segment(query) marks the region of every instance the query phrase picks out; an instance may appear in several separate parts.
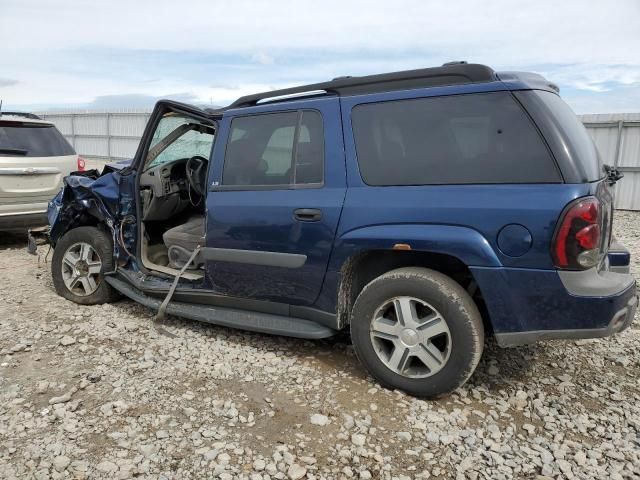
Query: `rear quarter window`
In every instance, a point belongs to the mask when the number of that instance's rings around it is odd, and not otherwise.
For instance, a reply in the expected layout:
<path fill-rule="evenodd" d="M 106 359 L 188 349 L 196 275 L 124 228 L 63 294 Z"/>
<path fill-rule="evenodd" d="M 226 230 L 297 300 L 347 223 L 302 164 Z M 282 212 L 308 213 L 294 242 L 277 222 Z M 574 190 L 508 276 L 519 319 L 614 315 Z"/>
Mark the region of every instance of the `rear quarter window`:
<path fill-rule="evenodd" d="M 553 158 L 535 126 L 521 106 L 508 91 L 492 93 L 411 99 L 358 105 L 352 110 L 352 125 L 361 175 L 366 184 L 379 186 L 390 185 L 524 183 L 559 183 L 561 178 Z"/>
<path fill-rule="evenodd" d="M 44 157 L 74 155 L 75 152 L 73 148 L 59 131 L 53 125 L 31 124 L 24 124 L 20 122 L 16 122 L 4 123 L 0 122 L 0 156 Z"/>
<path fill-rule="evenodd" d="M 537 90 L 515 92 L 517 97 L 535 121 L 549 143 L 561 167 L 564 176 L 567 183 L 593 182 L 603 178 L 605 174 L 600 156 L 592 139 L 584 126 L 570 107 L 558 94 L 547 91 Z"/>

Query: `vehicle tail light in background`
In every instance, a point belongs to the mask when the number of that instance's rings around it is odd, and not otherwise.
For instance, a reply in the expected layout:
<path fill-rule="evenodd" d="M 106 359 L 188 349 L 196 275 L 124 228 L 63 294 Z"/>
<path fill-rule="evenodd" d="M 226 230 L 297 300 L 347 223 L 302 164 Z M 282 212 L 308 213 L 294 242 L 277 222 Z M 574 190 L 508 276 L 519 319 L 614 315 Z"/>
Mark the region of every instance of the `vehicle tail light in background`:
<path fill-rule="evenodd" d="M 85 171 L 86 167 L 86 164 L 85 159 L 79 156 L 77 158 L 77 171 Z"/>
<path fill-rule="evenodd" d="M 601 244 L 602 233 L 601 220 L 601 207 L 599 201 L 596 197 L 584 197 L 574 201 L 567 206 L 562 215 L 553 240 L 552 253 L 556 267 L 563 269 L 586 269 L 596 266 L 602 257 Z"/>

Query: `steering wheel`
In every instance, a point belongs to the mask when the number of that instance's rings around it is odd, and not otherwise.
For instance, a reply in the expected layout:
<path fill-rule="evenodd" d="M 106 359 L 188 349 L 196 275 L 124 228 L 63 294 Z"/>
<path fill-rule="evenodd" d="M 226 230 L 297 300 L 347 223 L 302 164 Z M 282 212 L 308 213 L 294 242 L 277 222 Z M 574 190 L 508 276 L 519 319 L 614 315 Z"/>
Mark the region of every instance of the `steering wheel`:
<path fill-rule="evenodd" d="M 208 159 L 199 155 L 197 155 L 190 158 L 186 163 L 186 177 L 189 184 L 192 189 L 201 196 L 204 196 L 206 177 L 206 168 L 208 164 Z"/>

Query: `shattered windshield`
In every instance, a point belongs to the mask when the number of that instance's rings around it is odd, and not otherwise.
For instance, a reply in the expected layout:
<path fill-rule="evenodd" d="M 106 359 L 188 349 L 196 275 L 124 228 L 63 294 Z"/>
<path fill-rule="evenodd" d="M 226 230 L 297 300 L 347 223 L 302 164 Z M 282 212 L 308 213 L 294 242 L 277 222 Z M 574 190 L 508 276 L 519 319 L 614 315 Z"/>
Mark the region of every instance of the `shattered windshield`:
<path fill-rule="evenodd" d="M 162 118 L 158 124 L 151 140 L 145 170 L 176 160 L 188 158 L 198 155 L 209 158 L 214 138 L 213 131 L 209 128 L 203 129 L 192 117 L 180 116 L 171 114 Z M 162 151 L 156 156 L 151 155 L 157 146 Z M 169 142 L 168 146 L 163 148 L 158 146 L 162 142 Z"/>

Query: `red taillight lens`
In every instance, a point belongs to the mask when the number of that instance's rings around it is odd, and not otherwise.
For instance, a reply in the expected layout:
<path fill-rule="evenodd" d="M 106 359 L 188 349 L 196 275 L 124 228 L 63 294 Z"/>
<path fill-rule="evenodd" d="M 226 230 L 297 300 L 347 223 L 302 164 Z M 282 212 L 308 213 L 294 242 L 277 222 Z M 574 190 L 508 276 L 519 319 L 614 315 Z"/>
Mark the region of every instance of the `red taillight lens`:
<path fill-rule="evenodd" d="M 552 251 L 555 267 L 569 269 L 583 269 L 590 268 L 596 265 L 600 259 L 601 228 L 600 223 L 600 205 L 598 199 L 594 197 L 586 197 L 575 201 L 566 209 L 555 235 Z"/>
<path fill-rule="evenodd" d="M 77 171 L 85 171 L 86 166 L 85 159 L 81 158 L 83 157 L 78 156 L 77 161 Z"/>
<path fill-rule="evenodd" d="M 587 250 L 597 248 L 600 240 L 600 229 L 599 225 L 595 224 L 591 224 L 583 228 L 575 234 L 575 237 L 581 247 Z"/>

